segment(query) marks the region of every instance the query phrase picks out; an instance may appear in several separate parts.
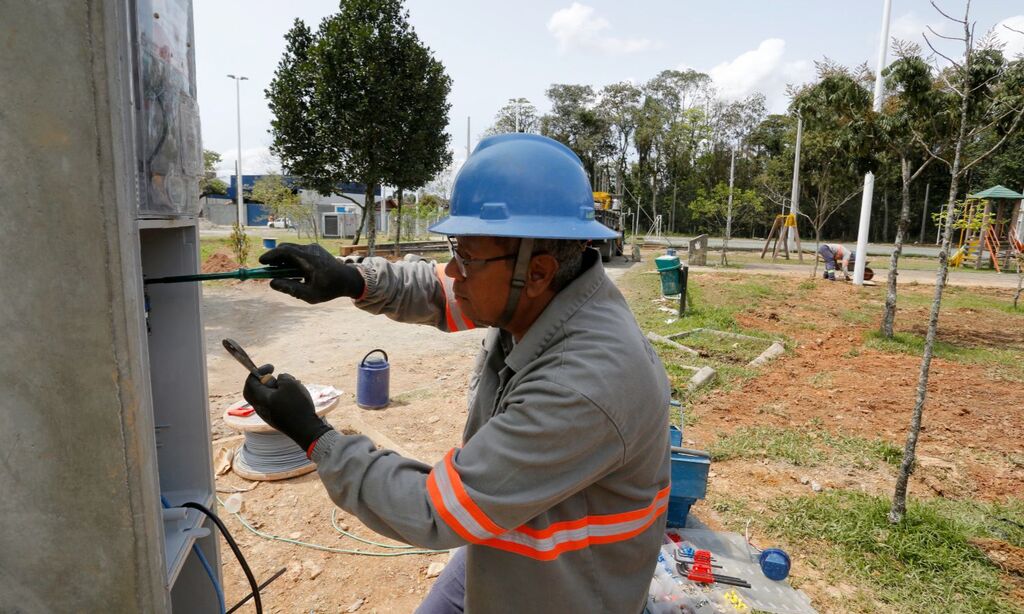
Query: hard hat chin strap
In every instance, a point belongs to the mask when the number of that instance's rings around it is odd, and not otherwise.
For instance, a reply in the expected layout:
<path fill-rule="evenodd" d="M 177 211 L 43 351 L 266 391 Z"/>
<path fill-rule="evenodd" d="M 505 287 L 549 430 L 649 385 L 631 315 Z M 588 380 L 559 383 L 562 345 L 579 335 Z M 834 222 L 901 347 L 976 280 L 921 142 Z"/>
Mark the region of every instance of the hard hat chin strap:
<path fill-rule="evenodd" d="M 522 291 L 526 284 L 529 265 L 532 257 L 534 238 L 522 238 L 520 243 L 512 277 L 510 291 L 504 311 L 493 326 L 504 328 L 512 318 L 517 308 Z"/>

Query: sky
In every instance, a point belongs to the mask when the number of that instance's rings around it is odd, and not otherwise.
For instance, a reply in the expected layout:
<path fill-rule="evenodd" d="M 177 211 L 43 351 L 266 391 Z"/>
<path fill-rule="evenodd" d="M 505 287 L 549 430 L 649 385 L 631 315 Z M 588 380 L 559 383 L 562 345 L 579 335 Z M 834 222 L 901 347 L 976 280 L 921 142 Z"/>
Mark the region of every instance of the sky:
<path fill-rule="evenodd" d="M 825 57 L 850 66 L 866 62 L 874 71 L 880 34 L 883 0 L 635 0 L 628 2 L 606 0 L 564 1 L 530 0 L 406 0 L 410 23 L 453 80 L 449 129 L 456 159 L 465 159 L 468 134 L 471 148 L 508 98 L 526 97 L 543 113 L 550 108 L 544 92 L 553 83 L 589 84 L 596 88 L 626 79 L 641 84 L 663 70 L 692 68 L 710 74 L 721 98 L 736 99 L 758 91 L 766 95 L 770 112 L 784 112 L 788 103 L 785 86 L 814 80 L 814 62 Z M 338 11 L 338 2 L 329 0 L 194 0 L 197 82 L 204 148 L 222 153 L 221 174 L 232 174 L 239 146 L 235 83 L 227 74 L 244 75 L 239 96 L 243 173 L 252 174 L 279 170 L 269 151 L 271 115 L 264 96 L 284 49 L 284 35 L 298 17 L 315 30 L 322 18 Z M 1003 26 L 1024 31 L 1024 4 L 1018 0 L 974 0 L 971 16 L 979 33 L 993 30 L 1011 54 L 1024 53 L 1024 37 Z M 893 0 L 891 37 L 924 44 L 921 35 L 929 25 L 940 33 L 953 34 L 955 29 L 925 0 Z M 963 0 L 937 0 L 941 8 L 954 15 L 963 10 Z"/>

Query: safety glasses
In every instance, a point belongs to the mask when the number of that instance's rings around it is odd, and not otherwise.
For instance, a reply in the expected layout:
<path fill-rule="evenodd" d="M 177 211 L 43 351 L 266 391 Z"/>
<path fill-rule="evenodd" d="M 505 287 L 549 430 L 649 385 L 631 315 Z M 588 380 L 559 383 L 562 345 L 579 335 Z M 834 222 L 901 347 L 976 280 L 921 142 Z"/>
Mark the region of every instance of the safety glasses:
<path fill-rule="evenodd" d="M 449 243 L 450 253 L 458 268 L 460 275 L 465 278 L 468 278 L 468 273 L 470 269 L 474 269 L 478 270 L 488 263 L 498 261 L 515 259 L 517 257 L 516 253 L 489 258 L 477 259 L 468 259 L 460 255 L 457 248 L 457 241 L 450 235 L 447 239 Z"/>

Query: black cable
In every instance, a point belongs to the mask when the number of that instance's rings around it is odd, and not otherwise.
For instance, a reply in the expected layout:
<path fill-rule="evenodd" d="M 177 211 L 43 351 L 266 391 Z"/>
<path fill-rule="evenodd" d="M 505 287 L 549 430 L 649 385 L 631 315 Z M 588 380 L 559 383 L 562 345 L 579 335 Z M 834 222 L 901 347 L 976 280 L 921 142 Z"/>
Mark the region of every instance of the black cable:
<path fill-rule="evenodd" d="M 180 507 L 192 508 L 198 510 L 212 520 L 218 528 L 235 555 L 241 566 L 249 582 L 251 588 L 257 614 L 262 614 L 262 604 L 259 592 L 259 587 L 252 572 L 238 546 L 230 534 L 227 528 L 217 515 L 201 504 L 194 502 L 181 503 Z"/>
<path fill-rule="evenodd" d="M 259 585 L 258 589 L 262 590 L 272 582 L 282 575 L 288 568 L 281 568 L 276 573 Z M 235 611 L 251 599 L 254 594 L 250 592 L 249 594 L 225 612 L 226 614 L 230 614 Z"/>

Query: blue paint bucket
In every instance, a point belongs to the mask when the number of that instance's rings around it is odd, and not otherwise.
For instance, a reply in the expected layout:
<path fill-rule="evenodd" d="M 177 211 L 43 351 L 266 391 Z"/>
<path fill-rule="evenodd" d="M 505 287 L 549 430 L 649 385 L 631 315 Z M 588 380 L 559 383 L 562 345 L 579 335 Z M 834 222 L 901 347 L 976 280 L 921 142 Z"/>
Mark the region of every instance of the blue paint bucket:
<path fill-rule="evenodd" d="M 263 247 L 267 249 L 272 249 L 276 247 L 277 239 L 275 238 L 263 238 L 262 241 Z"/>
<path fill-rule="evenodd" d="M 374 349 L 364 356 L 357 369 L 357 393 L 356 397 L 357 405 L 365 409 L 378 409 L 386 407 L 389 403 L 389 386 L 390 372 L 387 354 L 381 349 Z M 379 352 L 384 358 L 375 356 L 371 359 L 371 355 Z"/>

